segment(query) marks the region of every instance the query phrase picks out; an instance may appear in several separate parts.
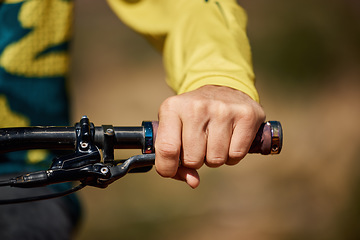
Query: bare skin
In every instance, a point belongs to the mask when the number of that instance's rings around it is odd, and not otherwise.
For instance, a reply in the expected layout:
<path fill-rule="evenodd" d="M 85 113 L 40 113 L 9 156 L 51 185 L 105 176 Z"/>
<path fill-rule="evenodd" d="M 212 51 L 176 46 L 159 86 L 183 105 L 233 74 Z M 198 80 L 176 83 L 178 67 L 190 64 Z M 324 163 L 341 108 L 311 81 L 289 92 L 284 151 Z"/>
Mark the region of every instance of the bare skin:
<path fill-rule="evenodd" d="M 168 98 L 162 104 L 159 111 L 159 126 L 155 145 L 156 153 L 156 159 L 155 164 L 157 172 L 164 177 L 168 177 L 184 181 L 192 188 L 196 188 L 200 182 L 200 178 L 197 170 L 205 164 L 210 167 L 218 167 L 224 164 L 230 165 L 234 165 L 238 163 L 244 158 L 248 151 L 259 127 L 265 119 L 265 113 L 260 105 L 243 92 L 230 88 L 221 86 L 207 85 L 191 92 L 186 93 Z M 179 166 L 179 159 L 182 161 Z"/>

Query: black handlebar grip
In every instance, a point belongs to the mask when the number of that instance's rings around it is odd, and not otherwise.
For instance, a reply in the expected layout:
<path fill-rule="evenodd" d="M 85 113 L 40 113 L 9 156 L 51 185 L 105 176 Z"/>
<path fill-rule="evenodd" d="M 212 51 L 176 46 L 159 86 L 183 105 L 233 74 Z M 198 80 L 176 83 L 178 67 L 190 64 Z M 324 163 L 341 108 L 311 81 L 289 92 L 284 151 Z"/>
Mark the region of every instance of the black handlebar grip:
<path fill-rule="evenodd" d="M 267 121 L 261 125 L 256 135 L 250 148 L 249 153 L 258 153 L 264 155 L 274 154 L 278 154 L 281 152 L 283 139 L 282 127 L 279 121 Z M 158 125 L 158 121 L 151 122 L 152 130 L 152 146 L 145 146 L 145 149 L 153 149 L 155 144 L 156 136 Z M 151 125 L 147 121 L 146 124 Z M 144 127 L 144 122 L 143 125 Z"/>

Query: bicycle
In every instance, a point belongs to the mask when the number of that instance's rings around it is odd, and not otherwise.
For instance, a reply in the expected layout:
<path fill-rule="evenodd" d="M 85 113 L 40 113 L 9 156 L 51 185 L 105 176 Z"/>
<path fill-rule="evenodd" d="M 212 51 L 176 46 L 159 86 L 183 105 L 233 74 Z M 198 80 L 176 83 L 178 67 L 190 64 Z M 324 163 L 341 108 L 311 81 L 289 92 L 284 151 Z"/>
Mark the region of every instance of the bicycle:
<path fill-rule="evenodd" d="M 154 146 L 158 125 L 156 121 L 144 121 L 140 127 L 115 127 L 111 125 L 94 126 L 89 120 L 87 116 L 83 116 L 80 121 L 72 127 L 68 126 L 63 127 L 49 126 L 6 128 L 0 129 L 0 153 L 36 149 L 63 150 L 73 150 L 74 152 L 68 155 L 59 156 L 53 159 L 51 166 L 46 170 L 28 173 L 10 179 L 0 180 L 0 187 L 7 186 L 25 188 L 39 187 L 58 183 L 79 181 L 80 184 L 63 192 L 31 197 L 11 199 L 0 199 L 0 205 L 18 203 L 41 200 L 59 197 L 73 193 L 80 190 L 86 186 L 105 188 L 110 184 L 129 173 L 150 172 L 155 161 L 155 150 Z M 248 153 L 259 153 L 263 155 L 279 154 L 282 148 L 283 134 L 280 122 L 276 121 L 269 121 L 262 124 L 258 131 L 250 149 Z M 114 149 L 141 149 L 143 154 L 133 156 L 124 160 L 114 160 Z"/>

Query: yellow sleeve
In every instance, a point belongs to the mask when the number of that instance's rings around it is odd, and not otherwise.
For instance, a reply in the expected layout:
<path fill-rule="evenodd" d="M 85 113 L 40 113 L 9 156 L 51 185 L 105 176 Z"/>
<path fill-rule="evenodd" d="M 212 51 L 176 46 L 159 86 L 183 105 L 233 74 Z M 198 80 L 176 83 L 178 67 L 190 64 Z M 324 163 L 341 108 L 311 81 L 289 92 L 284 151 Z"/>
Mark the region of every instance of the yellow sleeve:
<path fill-rule="evenodd" d="M 254 85 L 254 75 L 252 67 L 250 46 L 246 34 L 246 27 L 247 17 L 243 9 L 233 0 L 115 0 L 108 0 L 109 5 L 125 24 L 143 35 L 157 48 L 163 52 L 164 63 L 167 74 L 167 82 L 178 94 L 196 89 L 205 85 L 221 85 L 237 89 L 246 93 L 255 100 L 260 101 Z"/>

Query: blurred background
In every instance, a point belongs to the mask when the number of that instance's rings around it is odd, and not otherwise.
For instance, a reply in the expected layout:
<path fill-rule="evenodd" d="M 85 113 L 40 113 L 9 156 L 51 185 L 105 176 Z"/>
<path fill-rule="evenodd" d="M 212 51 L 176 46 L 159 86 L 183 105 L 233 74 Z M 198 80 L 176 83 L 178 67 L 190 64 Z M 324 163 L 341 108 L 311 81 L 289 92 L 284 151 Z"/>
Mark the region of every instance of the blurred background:
<path fill-rule="evenodd" d="M 154 170 L 146 174 L 128 175 L 104 190 L 91 188 L 81 191 L 80 195 L 84 205 L 84 217 L 75 240 L 94 239 L 198 239 L 235 239 L 285 240 L 306 239 L 360 239 L 360 132 L 357 126 L 360 112 L 360 2 L 356 0 L 292 0 L 255 1 L 239 0 L 240 4 L 246 9 L 249 18 L 248 33 L 252 47 L 254 67 L 257 78 L 257 86 L 268 120 L 280 120 L 284 130 L 284 144 L 282 153 L 277 156 L 250 155 L 235 167 L 205 168 L 200 170 L 202 182 L 197 190 L 192 190 L 183 183 L 159 177 Z M 73 104 L 72 113 L 74 123 L 85 113 L 96 125 L 107 124 L 126 126 L 140 125 L 142 120 L 157 120 L 157 110 L 162 101 L 173 93 L 166 85 L 160 54 L 151 48 L 144 39 L 122 24 L 111 11 L 105 1 L 77 0 L 75 34 L 73 49 L 72 78 L 71 88 Z M 118 158 L 128 157 L 140 152 L 127 150 L 116 153 Z"/>

